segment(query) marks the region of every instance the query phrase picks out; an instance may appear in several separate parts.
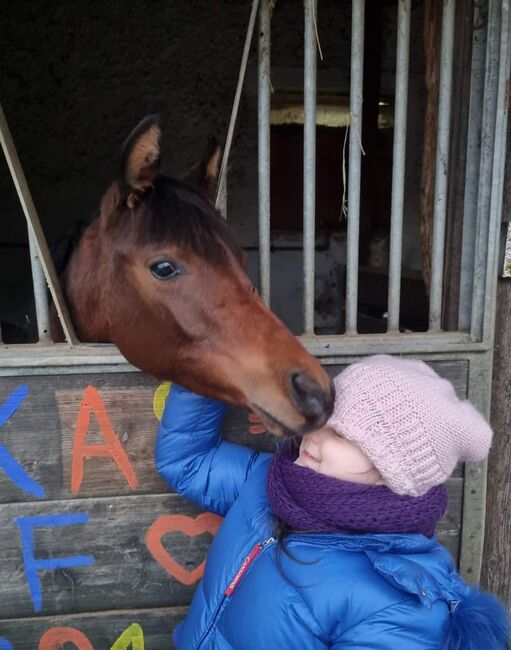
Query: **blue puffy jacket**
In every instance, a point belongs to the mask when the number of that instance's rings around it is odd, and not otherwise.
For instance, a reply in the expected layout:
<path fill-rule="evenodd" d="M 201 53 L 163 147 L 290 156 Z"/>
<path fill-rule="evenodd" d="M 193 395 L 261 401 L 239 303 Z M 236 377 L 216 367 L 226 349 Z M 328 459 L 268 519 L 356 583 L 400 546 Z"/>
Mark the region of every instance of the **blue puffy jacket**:
<path fill-rule="evenodd" d="M 450 554 L 433 539 L 416 534 L 368 534 L 364 535 L 332 534 L 291 535 L 286 538 L 286 547 L 295 560 L 283 553 L 273 536 L 275 521 L 270 510 L 266 489 L 266 475 L 271 455 L 255 452 L 243 446 L 220 440 L 219 431 L 224 412 L 223 405 L 174 385 L 167 400 L 157 439 L 156 460 L 158 472 L 176 491 L 199 506 L 226 517 L 210 549 L 203 579 L 198 586 L 188 616 L 175 633 L 175 642 L 179 649 L 290 650 L 321 650 L 328 648 L 343 650 L 501 650 L 505 648 L 508 631 L 505 609 L 492 597 L 470 589 L 455 572 Z"/>

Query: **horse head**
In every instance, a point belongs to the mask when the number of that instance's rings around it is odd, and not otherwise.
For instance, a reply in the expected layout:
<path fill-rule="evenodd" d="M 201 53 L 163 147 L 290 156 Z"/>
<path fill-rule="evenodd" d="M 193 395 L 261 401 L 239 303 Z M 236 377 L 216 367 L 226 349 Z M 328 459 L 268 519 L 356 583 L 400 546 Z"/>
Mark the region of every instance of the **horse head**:
<path fill-rule="evenodd" d="M 119 178 L 112 183 L 102 198 L 99 215 L 84 231 L 61 276 L 61 280 L 78 336 L 83 341 L 113 342 L 131 364 L 160 379 L 176 381 L 195 391 L 233 404 L 246 406 L 257 412 L 270 430 L 276 433 L 301 433 L 323 426 L 333 407 L 333 384 L 320 365 L 264 304 L 245 272 L 243 252 L 235 242 L 221 215 L 216 211 L 205 190 L 216 177 L 220 149 L 210 143 L 203 159 L 181 181 L 160 173 L 160 128 L 156 116 L 149 116 L 138 125 L 124 145 Z"/>

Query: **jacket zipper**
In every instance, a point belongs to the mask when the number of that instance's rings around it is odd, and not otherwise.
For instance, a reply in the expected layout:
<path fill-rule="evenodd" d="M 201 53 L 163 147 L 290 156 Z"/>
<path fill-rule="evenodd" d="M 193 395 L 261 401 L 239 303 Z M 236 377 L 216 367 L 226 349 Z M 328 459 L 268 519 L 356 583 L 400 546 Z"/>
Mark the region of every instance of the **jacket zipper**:
<path fill-rule="evenodd" d="M 238 586 L 244 576 L 255 559 L 264 549 L 267 546 L 275 540 L 275 538 L 271 537 L 266 540 L 255 545 L 243 562 L 240 568 L 226 589 L 224 593 L 225 596 L 230 597 Z"/>
<path fill-rule="evenodd" d="M 265 540 L 256 544 L 249 553 L 225 590 L 222 597 L 216 607 L 209 624 L 202 636 L 197 646 L 197 650 L 202 647 L 202 646 L 207 639 L 216 620 L 227 599 L 231 597 L 249 568 L 262 551 L 277 540 L 272 536 Z"/>

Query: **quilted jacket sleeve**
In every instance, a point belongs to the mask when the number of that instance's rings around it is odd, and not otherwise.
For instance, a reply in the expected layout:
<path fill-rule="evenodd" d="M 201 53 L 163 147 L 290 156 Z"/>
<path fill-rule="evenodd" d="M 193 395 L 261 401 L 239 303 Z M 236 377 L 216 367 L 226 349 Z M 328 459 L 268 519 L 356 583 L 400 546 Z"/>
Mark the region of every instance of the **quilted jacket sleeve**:
<path fill-rule="evenodd" d="M 165 481 L 180 494 L 200 507 L 224 516 L 236 499 L 240 489 L 252 470 L 262 462 L 269 458 L 270 454 L 261 454 L 243 446 L 220 440 L 220 427 L 226 408 L 222 403 L 196 394 L 173 383 L 158 430 L 156 446 L 156 468 Z"/>

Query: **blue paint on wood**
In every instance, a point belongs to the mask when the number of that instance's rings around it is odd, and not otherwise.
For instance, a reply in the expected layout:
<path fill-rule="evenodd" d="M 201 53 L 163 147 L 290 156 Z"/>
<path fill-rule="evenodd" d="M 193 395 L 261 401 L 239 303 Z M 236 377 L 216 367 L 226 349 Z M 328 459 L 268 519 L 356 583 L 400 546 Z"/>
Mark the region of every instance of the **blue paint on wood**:
<path fill-rule="evenodd" d="M 38 571 L 80 567 L 93 565 L 94 561 L 94 556 L 71 556 L 46 559 L 36 558 L 34 552 L 34 542 L 33 529 L 40 527 L 56 527 L 83 524 L 88 522 L 90 516 L 86 513 L 77 513 L 73 514 L 58 514 L 16 518 L 15 523 L 20 527 L 25 573 L 35 612 L 40 612 L 42 604 L 42 591 Z"/>
<path fill-rule="evenodd" d="M 0 445 L 0 467 L 7 475 L 14 484 L 24 491 L 38 498 L 44 498 L 45 494 L 45 490 L 38 482 L 31 478 L 19 463 L 15 459 L 4 445 Z M 13 391 L 9 396 L 0 406 L 0 426 L 1 428 L 16 411 L 22 402 L 28 396 L 28 386 L 22 385 Z"/>
<path fill-rule="evenodd" d="M 12 482 L 24 491 L 40 499 L 45 497 L 45 493 L 44 487 L 28 475 L 26 471 L 19 464 L 10 453 L 5 446 L 0 444 L 0 468 L 5 472 Z"/>

